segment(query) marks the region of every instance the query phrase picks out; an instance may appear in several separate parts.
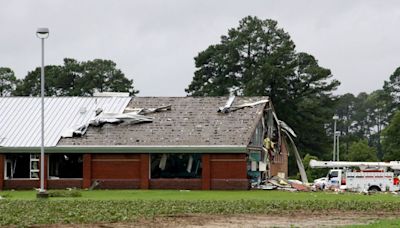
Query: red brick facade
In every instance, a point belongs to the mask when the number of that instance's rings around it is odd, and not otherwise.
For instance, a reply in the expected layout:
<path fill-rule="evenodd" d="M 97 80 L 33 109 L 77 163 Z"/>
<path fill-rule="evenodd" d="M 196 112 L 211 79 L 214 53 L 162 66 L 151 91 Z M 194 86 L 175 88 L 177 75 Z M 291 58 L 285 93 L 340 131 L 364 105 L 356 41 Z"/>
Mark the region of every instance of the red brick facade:
<path fill-rule="evenodd" d="M 85 189 L 90 187 L 91 185 L 91 177 L 92 179 L 91 170 L 92 170 L 91 165 L 92 164 L 91 159 L 91 154 L 84 154 L 83 157 L 83 177 L 82 188 L 84 188 Z"/>
<path fill-rule="evenodd" d="M 287 178 L 288 174 L 288 154 L 287 149 L 284 142 L 283 144 L 282 142 L 281 149 L 281 153 L 276 155 L 270 165 L 270 176 L 275 176 L 279 173 L 283 173 L 285 174 L 285 178 Z"/>
<path fill-rule="evenodd" d="M 210 185 L 210 189 L 249 189 L 249 181 L 247 178 L 247 167 L 246 154 L 210 154 L 210 178 L 211 182 Z"/>
<path fill-rule="evenodd" d="M 104 189 L 201 189 L 205 190 L 214 189 L 249 189 L 249 181 L 247 177 L 247 162 L 246 154 L 202 154 L 202 178 L 192 179 L 150 179 L 150 158 L 149 154 L 83 154 L 83 179 L 57 179 L 49 180 L 45 179 L 46 186 L 50 189 L 59 189 L 72 187 L 81 188 L 89 188 L 95 181 L 99 182 L 97 188 Z M 39 187 L 39 180 L 4 180 L 4 155 L 0 155 L 0 189 L 30 189 Z M 284 162 L 278 163 L 274 163 L 271 167 L 271 172 L 275 173 L 281 170 L 287 170 L 287 166 L 285 167 L 285 158 L 287 163 L 287 154 L 285 149 L 281 156 Z"/>

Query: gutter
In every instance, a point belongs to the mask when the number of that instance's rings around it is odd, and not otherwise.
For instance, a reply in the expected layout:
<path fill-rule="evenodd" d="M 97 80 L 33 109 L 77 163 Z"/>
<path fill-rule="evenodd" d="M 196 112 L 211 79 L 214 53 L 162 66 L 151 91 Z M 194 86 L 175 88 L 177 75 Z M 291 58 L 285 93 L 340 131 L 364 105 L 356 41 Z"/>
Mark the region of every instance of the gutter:
<path fill-rule="evenodd" d="M 188 145 L 176 146 L 76 146 L 70 145 L 72 146 L 65 146 L 45 147 L 45 152 L 48 153 L 247 153 L 247 146 L 241 145 L 232 145 L 210 146 L 205 145 L 193 146 Z M 0 153 L 40 153 L 40 147 L 0 147 Z"/>

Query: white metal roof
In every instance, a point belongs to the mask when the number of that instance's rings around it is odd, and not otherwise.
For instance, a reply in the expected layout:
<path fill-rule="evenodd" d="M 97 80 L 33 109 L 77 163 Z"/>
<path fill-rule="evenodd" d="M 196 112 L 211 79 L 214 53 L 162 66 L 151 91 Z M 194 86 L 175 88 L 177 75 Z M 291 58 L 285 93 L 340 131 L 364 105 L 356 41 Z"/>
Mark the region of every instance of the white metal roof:
<path fill-rule="evenodd" d="M 95 117 L 95 110 L 101 108 L 105 112 L 122 113 L 131 99 L 130 97 L 45 97 L 45 147 L 55 146 L 60 139 L 62 131 L 77 125 L 87 123 L 91 118 Z M 0 97 L 0 146 L 5 147 L 39 147 L 41 140 L 41 106 L 39 97 Z"/>

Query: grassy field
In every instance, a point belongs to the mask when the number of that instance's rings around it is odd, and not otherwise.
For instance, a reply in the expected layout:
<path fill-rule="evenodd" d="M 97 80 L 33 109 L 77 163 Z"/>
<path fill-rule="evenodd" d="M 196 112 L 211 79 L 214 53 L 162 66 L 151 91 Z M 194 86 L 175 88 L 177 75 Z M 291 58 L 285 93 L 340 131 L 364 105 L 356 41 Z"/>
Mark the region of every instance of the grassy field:
<path fill-rule="evenodd" d="M 133 222 L 140 218 L 149 218 L 157 216 L 166 216 L 188 214 L 210 214 L 223 215 L 246 214 L 274 214 L 300 212 L 306 212 L 351 211 L 373 213 L 377 211 L 384 212 L 400 211 L 400 196 L 389 194 L 364 195 L 356 194 L 340 194 L 320 192 L 312 193 L 272 191 L 194 191 L 150 190 L 146 191 L 138 190 L 97 190 L 95 191 L 77 191 L 79 197 L 52 197 L 48 200 L 36 200 L 35 191 L 0 191 L 0 196 L 4 197 L 0 202 L 0 225 L 12 225 L 27 226 L 33 224 L 89 223 Z M 65 191 L 52 191 L 60 196 L 64 195 Z M 399 220 L 394 222 L 398 224 Z"/>
<path fill-rule="evenodd" d="M 251 190 L 253 191 L 188 191 L 184 190 L 180 191 L 176 190 L 103 190 L 85 191 L 78 191 L 81 195 L 81 197 L 73 198 L 65 198 L 59 197 L 51 198 L 51 200 L 66 200 L 70 199 L 77 200 L 182 200 L 186 201 L 209 200 L 221 200 L 225 201 L 250 200 L 276 201 L 289 200 L 303 201 L 316 200 L 339 201 L 375 201 L 396 202 L 400 203 L 400 195 L 386 194 L 382 194 L 366 195 L 350 193 L 339 194 L 331 192 L 295 192 L 273 191 Z M 32 200 L 36 199 L 36 191 L 0 191 L 0 195 L 10 200 Z"/>

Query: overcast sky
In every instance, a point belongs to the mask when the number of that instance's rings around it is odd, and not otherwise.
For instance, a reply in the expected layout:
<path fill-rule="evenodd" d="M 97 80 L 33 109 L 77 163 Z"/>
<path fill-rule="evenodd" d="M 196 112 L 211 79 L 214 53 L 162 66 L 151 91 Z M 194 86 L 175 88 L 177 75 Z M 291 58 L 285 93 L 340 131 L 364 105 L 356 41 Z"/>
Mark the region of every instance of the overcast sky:
<path fill-rule="evenodd" d="M 400 64 L 400 1 L 347 1 L 301 1 L 267 1 L 199 0 L 109 1 L 63 1 L 53 0 L 41 1 L 33 0 L 20 1 L 0 0 L 0 66 L 13 68 L 19 78 L 25 77 L 27 72 L 40 65 L 40 41 L 35 36 L 36 27 L 49 27 L 51 36 L 46 40 L 46 64 L 61 64 L 64 57 L 74 58 L 80 61 L 97 58 L 112 59 L 128 78 L 133 78 L 135 88 L 140 90 L 139 96 L 185 96 L 184 90 L 192 80 L 194 69 L 194 57 L 211 44 L 218 43 L 221 35 L 226 34 L 228 29 L 237 26 L 240 19 L 248 15 L 277 20 L 279 25 L 290 34 L 299 51 L 310 53 L 318 59 L 321 66 L 331 69 L 334 77 L 342 82 L 337 93 L 341 94 L 347 92 L 358 93 L 364 91 L 369 92 L 382 87 L 383 83 Z"/>

